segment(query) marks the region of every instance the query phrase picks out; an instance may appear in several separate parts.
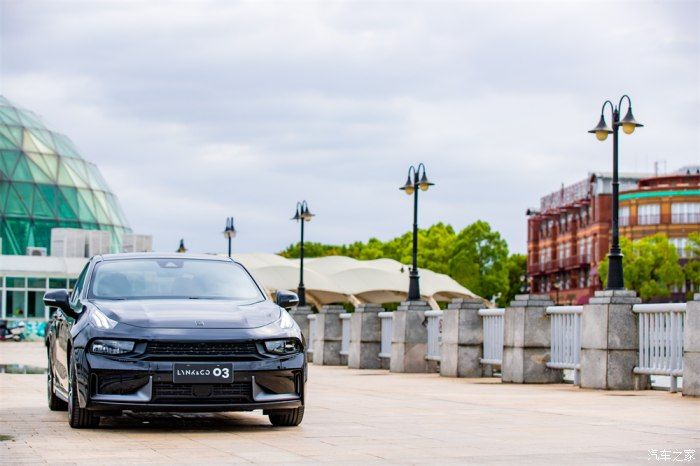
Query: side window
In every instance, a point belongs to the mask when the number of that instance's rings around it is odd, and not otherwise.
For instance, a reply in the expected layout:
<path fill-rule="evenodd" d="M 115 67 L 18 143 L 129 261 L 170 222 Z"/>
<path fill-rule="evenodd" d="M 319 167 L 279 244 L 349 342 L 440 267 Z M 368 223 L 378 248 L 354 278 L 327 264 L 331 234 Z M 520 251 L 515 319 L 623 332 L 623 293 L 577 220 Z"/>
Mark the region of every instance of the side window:
<path fill-rule="evenodd" d="M 72 292 L 70 299 L 70 303 L 73 305 L 77 303 L 77 298 L 79 297 L 83 287 L 89 265 L 90 263 L 86 264 L 79 277 Z"/>

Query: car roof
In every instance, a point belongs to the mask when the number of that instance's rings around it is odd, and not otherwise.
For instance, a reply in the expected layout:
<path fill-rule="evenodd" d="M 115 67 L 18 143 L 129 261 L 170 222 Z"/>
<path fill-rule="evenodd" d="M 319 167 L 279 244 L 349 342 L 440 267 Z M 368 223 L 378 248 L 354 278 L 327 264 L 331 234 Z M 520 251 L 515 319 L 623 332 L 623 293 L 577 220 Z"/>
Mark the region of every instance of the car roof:
<path fill-rule="evenodd" d="M 144 253 L 127 253 L 105 254 L 94 257 L 98 260 L 110 261 L 128 259 L 193 259 L 225 262 L 229 261 L 234 262 L 231 258 L 212 254 L 177 253 L 146 252 Z"/>

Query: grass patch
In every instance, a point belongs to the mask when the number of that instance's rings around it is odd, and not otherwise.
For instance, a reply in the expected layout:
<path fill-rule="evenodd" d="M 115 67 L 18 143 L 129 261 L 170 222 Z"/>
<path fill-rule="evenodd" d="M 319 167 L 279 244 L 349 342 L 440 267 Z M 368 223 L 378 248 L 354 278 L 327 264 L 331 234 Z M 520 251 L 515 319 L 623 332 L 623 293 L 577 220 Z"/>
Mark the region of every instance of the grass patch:
<path fill-rule="evenodd" d="M 13 440 L 13 437 L 9 435 L 6 435 L 0 434 L 0 441 L 4 441 Z"/>

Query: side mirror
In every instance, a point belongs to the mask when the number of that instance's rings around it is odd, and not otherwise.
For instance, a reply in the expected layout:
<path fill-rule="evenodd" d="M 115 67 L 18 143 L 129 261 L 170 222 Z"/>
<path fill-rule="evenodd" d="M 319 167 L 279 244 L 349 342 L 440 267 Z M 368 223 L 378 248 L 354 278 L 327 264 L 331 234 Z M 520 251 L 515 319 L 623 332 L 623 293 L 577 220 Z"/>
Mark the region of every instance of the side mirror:
<path fill-rule="evenodd" d="M 276 304 L 284 309 L 289 310 L 299 304 L 299 298 L 297 294 L 293 292 L 286 290 L 280 290 L 276 292 Z"/>
<path fill-rule="evenodd" d="M 66 314 L 71 317 L 76 317 L 77 314 L 73 310 L 70 305 L 70 296 L 68 291 L 64 289 L 50 291 L 45 293 L 43 300 L 45 305 L 49 307 L 55 307 L 60 309 Z"/>

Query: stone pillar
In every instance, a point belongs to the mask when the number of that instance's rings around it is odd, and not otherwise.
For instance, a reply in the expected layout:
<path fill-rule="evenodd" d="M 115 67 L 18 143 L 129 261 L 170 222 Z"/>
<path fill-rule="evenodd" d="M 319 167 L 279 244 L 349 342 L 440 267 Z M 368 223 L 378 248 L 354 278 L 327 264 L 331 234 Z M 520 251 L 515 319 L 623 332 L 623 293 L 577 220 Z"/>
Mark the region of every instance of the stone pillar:
<path fill-rule="evenodd" d="M 683 366 L 683 383 L 682 392 L 683 396 L 700 396 L 700 293 L 694 294 L 694 300 L 687 303 L 684 327 L 684 343 Z"/>
<path fill-rule="evenodd" d="M 299 326 L 304 337 L 307 342 L 307 345 L 311 345 L 313 343 L 309 341 L 309 322 L 308 315 L 312 313 L 311 306 L 298 306 L 297 308 L 290 311 L 290 314 Z"/>
<path fill-rule="evenodd" d="M 378 369 L 382 367 L 382 362 L 378 355 L 380 351 L 381 341 L 381 323 L 377 313 L 385 311 L 379 304 L 361 304 L 355 310 L 351 317 L 351 328 L 348 361 L 348 367 L 356 369 Z"/>
<path fill-rule="evenodd" d="M 563 371 L 546 368 L 546 364 L 550 358 L 550 320 L 545 311 L 547 307 L 554 304 L 547 294 L 516 295 L 514 301 L 505 309 L 504 320 L 504 345 L 502 363 L 502 381 L 514 383 L 560 383 L 563 379 Z"/>
<path fill-rule="evenodd" d="M 342 336 L 342 323 L 339 315 L 345 312 L 343 305 L 326 305 L 321 308 L 316 318 L 316 337 L 314 342 L 313 363 L 317 365 L 342 365 L 340 352 Z"/>
<path fill-rule="evenodd" d="M 581 388 L 620 390 L 630 390 L 645 385 L 646 376 L 635 376 L 633 370 L 638 361 L 639 338 L 637 317 L 632 311 L 633 305 L 642 302 L 632 290 L 606 290 L 596 292 L 595 295 L 583 309 L 582 319 L 581 366 Z"/>
<path fill-rule="evenodd" d="M 483 354 L 483 327 L 481 318 L 478 314 L 478 310 L 484 307 L 484 302 L 477 298 L 467 298 L 463 299 L 454 299 L 443 312 L 443 323 L 440 371 L 440 375 L 455 377 L 481 377 L 483 372 L 480 360 Z"/>
<path fill-rule="evenodd" d="M 431 310 L 425 301 L 407 301 L 402 303 L 394 313 L 393 324 L 393 333 L 391 350 L 390 371 L 395 372 L 420 373 L 429 371 L 431 366 L 425 358 L 427 351 L 427 329 L 424 312 Z"/>

